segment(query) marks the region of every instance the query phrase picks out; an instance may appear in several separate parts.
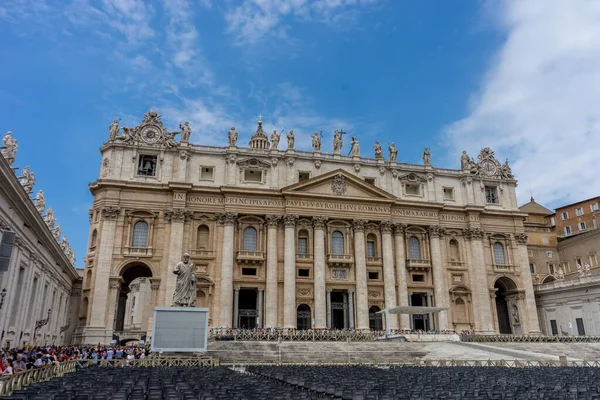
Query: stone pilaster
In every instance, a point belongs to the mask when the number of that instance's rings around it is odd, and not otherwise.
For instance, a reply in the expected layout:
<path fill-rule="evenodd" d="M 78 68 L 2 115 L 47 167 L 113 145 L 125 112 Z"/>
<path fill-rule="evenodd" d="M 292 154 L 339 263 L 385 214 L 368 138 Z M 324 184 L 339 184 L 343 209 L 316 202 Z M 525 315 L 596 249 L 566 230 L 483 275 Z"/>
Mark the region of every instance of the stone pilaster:
<path fill-rule="evenodd" d="M 522 318 L 525 322 L 524 330 L 526 334 L 541 334 L 540 327 L 535 300 L 531 275 L 529 268 L 529 260 L 527 246 L 526 247 L 528 238 L 526 234 L 523 233 L 514 235 L 517 243 L 517 252 L 519 260 L 519 264 L 521 280 L 525 293 L 524 303 L 526 309 L 524 314 L 522 311 Z"/>
<path fill-rule="evenodd" d="M 235 287 L 234 291 L 233 306 L 234 307 L 233 312 L 233 328 L 238 328 L 239 312 L 239 293 L 240 289 Z"/>
<path fill-rule="evenodd" d="M 184 252 L 183 247 L 183 243 L 184 223 L 191 218 L 192 212 L 188 210 L 180 208 L 172 208 L 164 211 L 164 217 L 166 222 L 171 224 L 168 257 L 168 267 L 166 280 L 165 305 L 172 305 L 173 296 L 175 289 L 177 276 L 173 272 L 177 263 L 181 261 Z"/>
<path fill-rule="evenodd" d="M 109 280 L 111 271 L 117 220 L 120 211 L 119 207 L 107 206 L 101 209 L 102 224 L 100 238 L 100 243 L 97 258 L 93 295 L 91 301 L 91 310 L 89 320 L 89 326 L 95 328 L 106 328 L 112 326 L 112 321 L 106 321 L 107 307 L 113 305 L 108 301 L 109 287 Z"/>
<path fill-rule="evenodd" d="M 493 331 L 492 316 L 492 312 L 490 302 L 489 284 L 487 274 L 482 240 L 484 233 L 478 228 L 469 228 L 465 230 L 465 236 L 470 239 L 472 272 L 473 276 L 473 280 L 476 284 L 472 287 L 473 293 L 473 297 L 475 324 L 475 331 L 479 333 L 486 333 Z"/>
<path fill-rule="evenodd" d="M 366 266 L 365 245 L 364 230 L 365 220 L 354 220 L 353 223 L 354 235 L 355 265 L 356 287 L 356 300 L 357 316 L 356 321 L 358 330 L 369 330 L 369 324 L 367 278 Z"/>
<path fill-rule="evenodd" d="M 325 248 L 325 227 L 326 217 L 313 217 L 314 235 L 313 233 L 314 243 L 314 306 L 315 324 L 314 328 L 319 329 L 324 329 L 327 325 L 326 292 L 326 271 Z"/>
<path fill-rule="evenodd" d="M 123 280 L 119 277 L 111 277 L 109 280 L 108 305 L 107 318 L 107 329 L 115 330 L 116 322 L 116 318 L 118 307 L 120 291 Z M 129 308 L 126 306 L 126 315 Z"/>
<path fill-rule="evenodd" d="M 264 291 L 261 287 L 259 290 L 258 288 L 257 304 L 258 318 L 258 322 L 257 327 L 262 329 L 263 325 L 263 303 Z"/>
<path fill-rule="evenodd" d="M 284 215 L 285 234 L 284 275 L 284 328 L 296 328 L 297 319 L 296 314 L 296 241 L 295 228 L 298 215 Z"/>
<path fill-rule="evenodd" d="M 444 270 L 440 238 L 444 233 L 443 229 L 436 225 L 429 226 L 429 231 L 431 254 L 431 258 L 433 281 L 434 286 L 435 306 L 440 307 L 448 307 L 449 303 L 449 298 L 446 279 Z M 438 325 L 436 328 L 439 330 L 448 330 L 448 315 L 447 311 L 442 311 L 438 313 Z"/>
<path fill-rule="evenodd" d="M 394 227 L 395 253 L 397 281 L 398 303 L 399 306 L 409 306 L 409 295 L 407 285 L 406 258 L 405 254 L 404 231 L 406 224 L 395 224 Z M 399 329 L 410 329 L 410 318 L 408 314 L 399 314 Z"/>
<path fill-rule="evenodd" d="M 278 276 L 277 272 L 278 266 L 277 243 L 278 227 L 282 216 L 276 215 L 267 215 L 266 218 L 268 230 L 267 233 L 267 259 L 266 282 L 266 293 L 265 326 L 268 327 L 277 327 L 278 305 Z"/>
<path fill-rule="evenodd" d="M 326 320 L 327 318 L 326 324 L 328 329 L 330 329 L 332 324 L 331 323 L 331 294 L 332 290 L 327 288 L 326 293 Z"/>
<path fill-rule="evenodd" d="M 233 297 L 233 274 L 234 252 L 234 227 L 237 216 L 236 213 L 227 212 L 217 214 L 217 219 L 219 224 L 223 225 L 223 238 L 222 257 L 221 276 L 220 299 L 220 306 L 219 327 L 232 327 Z"/>
<path fill-rule="evenodd" d="M 384 281 L 384 292 L 385 308 L 397 306 L 396 285 L 394 271 L 394 256 L 392 240 L 392 235 L 393 223 L 389 221 L 383 221 L 380 226 L 382 234 L 383 275 Z M 398 329 L 398 321 L 396 317 L 391 317 L 389 323 L 390 329 Z"/>
<path fill-rule="evenodd" d="M 354 290 L 349 290 L 348 293 L 348 304 L 349 324 L 349 329 L 353 330 L 355 326 L 354 299 Z"/>

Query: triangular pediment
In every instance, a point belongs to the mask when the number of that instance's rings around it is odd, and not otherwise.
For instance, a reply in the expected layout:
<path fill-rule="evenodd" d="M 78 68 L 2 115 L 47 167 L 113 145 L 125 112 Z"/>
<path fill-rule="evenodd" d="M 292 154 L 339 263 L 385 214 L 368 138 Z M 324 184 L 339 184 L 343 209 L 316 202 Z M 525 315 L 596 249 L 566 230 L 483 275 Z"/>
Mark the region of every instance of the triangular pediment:
<path fill-rule="evenodd" d="M 340 198 L 340 197 L 370 199 L 375 200 L 389 200 L 394 201 L 395 197 L 391 194 L 341 169 L 339 169 L 283 188 L 281 193 L 291 195 L 305 195 L 320 196 Z"/>

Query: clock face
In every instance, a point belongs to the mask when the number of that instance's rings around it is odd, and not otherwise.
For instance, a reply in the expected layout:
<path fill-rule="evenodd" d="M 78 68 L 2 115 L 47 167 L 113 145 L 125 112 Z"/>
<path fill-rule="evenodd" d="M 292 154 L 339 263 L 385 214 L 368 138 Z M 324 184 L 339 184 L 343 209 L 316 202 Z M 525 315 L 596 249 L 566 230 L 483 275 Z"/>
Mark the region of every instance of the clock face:
<path fill-rule="evenodd" d="M 148 126 L 143 129 L 141 133 L 141 136 L 144 141 L 148 143 L 153 143 L 157 142 L 160 136 L 159 132 L 156 127 L 152 126 Z"/>
<path fill-rule="evenodd" d="M 483 172 L 487 175 L 494 175 L 496 171 L 496 165 L 492 162 L 488 160 L 481 162 L 481 167 Z"/>

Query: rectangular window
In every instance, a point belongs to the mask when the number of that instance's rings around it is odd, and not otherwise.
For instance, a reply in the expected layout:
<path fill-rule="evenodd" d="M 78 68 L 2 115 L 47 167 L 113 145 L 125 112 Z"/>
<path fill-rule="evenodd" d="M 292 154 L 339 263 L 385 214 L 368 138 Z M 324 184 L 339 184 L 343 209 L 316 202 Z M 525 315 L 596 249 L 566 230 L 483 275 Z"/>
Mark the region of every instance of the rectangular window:
<path fill-rule="evenodd" d="M 422 274 L 413 274 L 412 277 L 412 281 L 415 282 L 424 282 L 425 280 L 425 276 Z"/>
<path fill-rule="evenodd" d="M 576 214 L 577 216 L 581 216 L 585 213 L 584 212 L 583 208 L 579 207 L 581 208 L 577 208 L 576 210 Z"/>
<path fill-rule="evenodd" d="M 378 280 L 379 278 L 379 273 L 377 272 L 369 272 L 368 275 L 368 279 L 371 280 Z"/>
<path fill-rule="evenodd" d="M 214 178 L 214 167 L 201 166 L 200 171 L 200 180 L 208 180 L 212 181 Z"/>
<path fill-rule="evenodd" d="M 499 202 L 497 191 L 497 187 L 485 187 L 486 202 L 489 204 L 498 204 Z"/>
<path fill-rule="evenodd" d="M 153 155 L 140 155 L 139 158 L 137 176 L 156 176 L 156 172 L 157 156 Z"/>
<path fill-rule="evenodd" d="M 535 273 L 535 264 L 531 263 L 529 265 L 530 271 L 531 273 Z"/>
<path fill-rule="evenodd" d="M 551 258 L 553 257 L 553 252 L 551 251 L 547 251 L 546 253 L 546 257 Z"/>
<path fill-rule="evenodd" d="M 453 201 L 454 199 L 454 188 L 450 187 L 444 187 L 443 190 L 443 198 L 444 200 Z"/>
<path fill-rule="evenodd" d="M 584 222 L 579 222 L 578 227 L 580 231 L 585 230 L 586 228 L 586 223 Z"/>
<path fill-rule="evenodd" d="M 550 320 L 551 330 L 552 335 L 558 335 L 557 321 L 555 320 Z"/>
<path fill-rule="evenodd" d="M 555 221 L 555 217 L 550 217 L 550 222 L 551 226 L 555 226 L 556 225 Z"/>
<path fill-rule="evenodd" d="M 553 263 L 549 264 L 548 265 L 548 269 L 550 274 L 554 275 L 555 273 L 555 264 L 551 264 Z"/>
<path fill-rule="evenodd" d="M 255 276 L 257 275 L 257 271 L 256 268 L 242 268 L 242 275 L 251 276 Z"/>
<path fill-rule="evenodd" d="M 420 196 L 420 185 L 418 184 L 406 184 L 405 186 L 406 194 L 409 195 L 416 196 Z"/>
<path fill-rule="evenodd" d="M 565 226 L 564 229 L 564 231 L 566 235 L 570 235 L 572 232 L 571 227 L 569 226 Z"/>
<path fill-rule="evenodd" d="M 366 183 L 373 185 L 375 185 L 375 178 L 367 177 L 364 178 L 364 179 Z"/>
<path fill-rule="evenodd" d="M 599 206 L 598 203 L 595 203 L 590 205 L 590 208 L 592 212 L 597 211 L 599 210 Z"/>
<path fill-rule="evenodd" d="M 545 237 L 543 239 L 543 243 L 545 244 L 549 244 L 549 239 Z"/>
<path fill-rule="evenodd" d="M 578 335 L 583 336 L 585 336 L 586 332 L 585 334 L 584 322 L 582 318 L 576 318 L 576 323 L 577 327 Z"/>
<path fill-rule="evenodd" d="M 310 270 L 308 269 L 299 269 L 298 272 L 298 277 L 310 277 Z"/>
<path fill-rule="evenodd" d="M 308 254 L 308 239 L 305 237 L 300 237 L 302 238 L 298 238 L 298 254 Z"/>
<path fill-rule="evenodd" d="M 301 170 L 298 174 L 298 182 L 302 182 L 306 181 L 310 179 L 310 172 L 302 171 Z"/>
<path fill-rule="evenodd" d="M 367 257 L 376 257 L 375 244 L 375 242 L 373 241 L 368 241 L 367 244 Z"/>
<path fill-rule="evenodd" d="M 244 178 L 245 182 L 261 183 L 262 181 L 262 172 L 261 170 L 253 169 L 247 169 L 245 170 L 244 171 Z"/>
<path fill-rule="evenodd" d="M 561 215 L 563 221 L 566 220 L 570 219 L 569 218 L 568 212 L 563 212 Z"/>

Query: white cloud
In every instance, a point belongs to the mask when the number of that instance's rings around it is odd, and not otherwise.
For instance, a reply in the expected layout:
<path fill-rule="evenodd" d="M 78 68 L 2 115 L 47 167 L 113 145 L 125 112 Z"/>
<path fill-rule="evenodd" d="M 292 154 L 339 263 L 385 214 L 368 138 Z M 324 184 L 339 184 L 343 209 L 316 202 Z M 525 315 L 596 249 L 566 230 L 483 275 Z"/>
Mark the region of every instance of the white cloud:
<path fill-rule="evenodd" d="M 492 62 L 490 69 L 483 80 L 481 90 L 475 95 L 467 117 L 450 125 L 446 132 L 455 153 L 464 148 L 475 154 L 481 144 L 492 147 L 500 157 L 511 157 L 513 170 L 519 180 L 518 195 L 521 203 L 528 199 L 530 186 L 536 201 L 551 206 L 558 206 L 563 202 L 575 201 L 599 195 L 600 187 L 597 182 L 597 166 L 600 143 L 600 2 L 592 0 L 530 0 L 505 1 L 498 9 L 501 26 L 507 33 L 506 40 Z"/>

